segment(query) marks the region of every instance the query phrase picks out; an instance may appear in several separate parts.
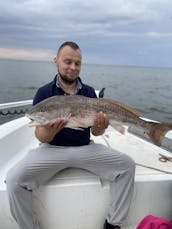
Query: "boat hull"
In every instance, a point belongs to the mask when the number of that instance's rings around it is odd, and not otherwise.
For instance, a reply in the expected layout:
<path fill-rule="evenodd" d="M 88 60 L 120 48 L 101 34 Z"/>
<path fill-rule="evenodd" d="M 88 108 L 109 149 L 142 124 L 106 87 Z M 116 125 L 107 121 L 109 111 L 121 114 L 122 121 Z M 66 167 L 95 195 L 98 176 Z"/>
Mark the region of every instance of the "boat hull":
<path fill-rule="evenodd" d="M 72 168 L 64 171 L 57 175 L 56 178 L 47 184 L 38 188 L 33 194 L 34 203 L 38 218 L 41 223 L 41 229 L 58 229 L 56 228 L 65 229 L 67 228 L 74 229 L 80 228 L 85 229 L 98 229 L 103 228 L 104 220 L 107 214 L 109 201 L 110 201 L 109 184 L 107 181 L 103 181 L 87 171 Z M 164 217 L 170 219 L 172 215 L 171 209 L 172 203 L 171 193 L 172 189 L 172 180 L 167 178 L 160 181 L 155 179 L 151 181 L 143 180 L 139 180 L 139 177 L 136 177 L 136 181 L 134 195 L 129 214 L 122 227 L 127 229 L 136 227 L 142 218 L 149 214 Z M 1 206 L 0 215 L 0 221 L 4 229 L 18 229 L 17 225 L 10 213 L 8 198 L 6 190 L 0 190 L 0 197 Z"/>

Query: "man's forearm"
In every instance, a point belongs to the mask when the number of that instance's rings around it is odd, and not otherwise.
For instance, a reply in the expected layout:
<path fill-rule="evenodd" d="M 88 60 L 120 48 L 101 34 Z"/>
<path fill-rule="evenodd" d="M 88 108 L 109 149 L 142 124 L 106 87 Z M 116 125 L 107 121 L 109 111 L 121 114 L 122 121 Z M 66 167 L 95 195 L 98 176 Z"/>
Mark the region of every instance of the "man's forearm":
<path fill-rule="evenodd" d="M 35 135 L 39 141 L 43 142 L 44 143 L 48 143 L 52 141 L 55 136 L 60 130 L 64 128 L 67 123 L 67 120 L 66 120 L 62 118 L 58 118 L 55 120 L 50 122 L 45 125 L 39 126 L 36 127 L 35 131 Z"/>
<path fill-rule="evenodd" d="M 35 135 L 38 140 L 43 143 L 48 143 L 52 141 L 56 133 L 56 132 L 49 131 L 49 130 L 44 127 L 43 127 L 39 126 L 41 127 L 36 127 L 35 131 Z"/>

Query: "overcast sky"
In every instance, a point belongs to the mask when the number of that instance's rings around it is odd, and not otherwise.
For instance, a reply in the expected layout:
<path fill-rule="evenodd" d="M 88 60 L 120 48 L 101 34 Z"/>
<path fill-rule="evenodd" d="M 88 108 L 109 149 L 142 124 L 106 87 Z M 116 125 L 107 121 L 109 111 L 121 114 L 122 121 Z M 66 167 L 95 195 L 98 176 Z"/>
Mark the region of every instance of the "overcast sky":
<path fill-rule="evenodd" d="M 167 66 L 172 67 L 172 0 L 91 0 L 87 1 L 77 0 L 6 0 L 0 0 L 0 58 L 6 58 L 52 60 L 59 45 L 65 41 L 74 41 L 79 44 L 83 53 L 83 63 L 122 65 L 151 66 Z"/>

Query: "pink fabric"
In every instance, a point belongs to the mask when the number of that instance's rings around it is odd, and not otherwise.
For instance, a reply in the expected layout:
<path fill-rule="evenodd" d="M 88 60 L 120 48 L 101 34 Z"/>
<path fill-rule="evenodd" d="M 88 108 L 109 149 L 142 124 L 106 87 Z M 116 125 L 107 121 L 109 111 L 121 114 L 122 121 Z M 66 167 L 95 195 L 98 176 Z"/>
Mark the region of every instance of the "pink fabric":
<path fill-rule="evenodd" d="M 166 219 L 164 218 L 153 216 L 151 215 L 149 215 L 144 218 L 143 219 L 139 224 L 136 229 L 172 229 L 172 223 Z"/>

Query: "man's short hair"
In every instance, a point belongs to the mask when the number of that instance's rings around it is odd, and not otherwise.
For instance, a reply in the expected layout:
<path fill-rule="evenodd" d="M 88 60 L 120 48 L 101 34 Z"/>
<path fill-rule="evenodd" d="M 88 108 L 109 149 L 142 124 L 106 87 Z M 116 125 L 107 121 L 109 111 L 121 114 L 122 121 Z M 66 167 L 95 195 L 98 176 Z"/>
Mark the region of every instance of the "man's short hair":
<path fill-rule="evenodd" d="M 58 50 L 57 54 L 59 54 L 59 53 L 63 47 L 68 46 L 75 50 L 79 49 L 81 51 L 80 47 L 79 46 L 79 45 L 72 41 L 67 41 L 62 44 L 61 45 Z"/>

